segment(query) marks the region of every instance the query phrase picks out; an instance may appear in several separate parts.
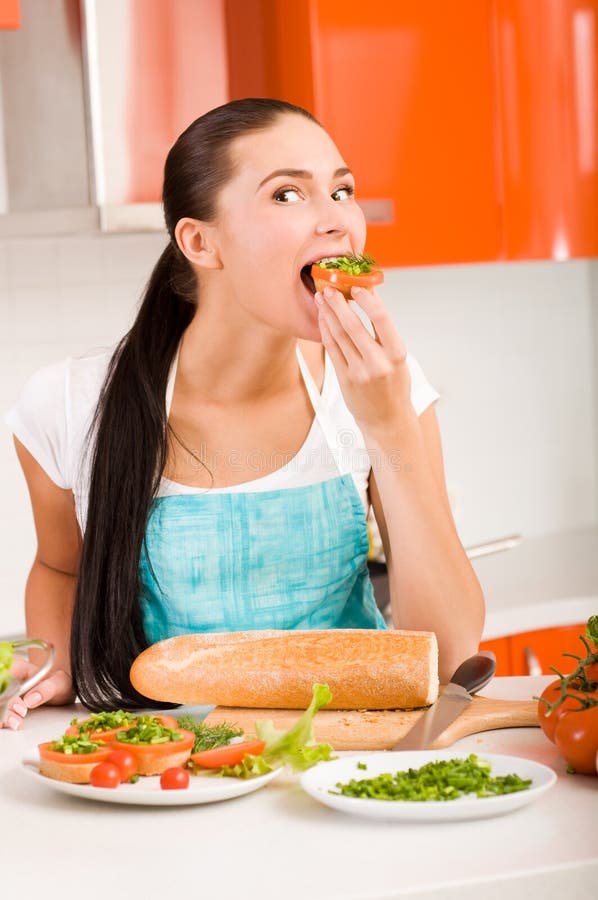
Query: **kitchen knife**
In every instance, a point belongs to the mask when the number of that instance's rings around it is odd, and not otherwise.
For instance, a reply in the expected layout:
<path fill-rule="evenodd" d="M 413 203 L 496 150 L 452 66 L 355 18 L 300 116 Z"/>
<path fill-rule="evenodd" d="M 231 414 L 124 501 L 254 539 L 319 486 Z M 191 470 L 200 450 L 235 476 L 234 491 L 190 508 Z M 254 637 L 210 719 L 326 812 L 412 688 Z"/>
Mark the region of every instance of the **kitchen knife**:
<path fill-rule="evenodd" d="M 397 750 L 415 750 L 428 748 L 433 742 L 461 713 L 472 702 L 472 695 L 486 685 L 492 678 L 496 669 L 496 657 L 491 651 L 483 651 L 467 659 L 459 666 L 435 703 L 426 710 L 413 727 L 392 749 Z"/>

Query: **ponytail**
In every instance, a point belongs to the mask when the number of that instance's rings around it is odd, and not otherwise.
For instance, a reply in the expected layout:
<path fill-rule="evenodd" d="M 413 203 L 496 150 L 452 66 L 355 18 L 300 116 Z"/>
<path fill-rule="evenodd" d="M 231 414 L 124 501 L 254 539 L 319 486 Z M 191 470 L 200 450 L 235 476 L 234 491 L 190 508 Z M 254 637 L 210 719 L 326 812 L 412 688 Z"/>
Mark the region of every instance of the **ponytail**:
<path fill-rule="evenodd" d="M 177 250 L 170 242 L 153 269 L 136 322 L 116 347 L 107 372 L 88 438 L 95 433 L 85 534 L 71 630 L 71 661 L 74 689 L 84 705 L 95 711 L 121 705 L 131 708 L 156 706 L 133 689 L 129 679 L 130 664 L 146 646 L 140 607 L 139 561 L 149 509 L 167 459 L 165 394 L 168 376 L 181 336 L 193 317 L 194 307 L 173 290 Z"/>

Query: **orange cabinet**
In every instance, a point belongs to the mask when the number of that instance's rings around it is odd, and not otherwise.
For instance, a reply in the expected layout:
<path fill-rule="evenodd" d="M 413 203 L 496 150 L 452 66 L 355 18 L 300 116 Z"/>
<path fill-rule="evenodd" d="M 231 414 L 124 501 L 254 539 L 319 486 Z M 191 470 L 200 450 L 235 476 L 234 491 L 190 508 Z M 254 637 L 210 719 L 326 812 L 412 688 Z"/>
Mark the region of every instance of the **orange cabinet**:
<path fill-rule="evenodd" d="M 330 132 L 357 178 L 358 195 L 369 223 L 368 247 L 381 265 L 396 266 L 506 259 L 559 259 L 598 255 L 598 83 L 597 52 L 598 0 L 454 0 L 448 4 L 405 0 L 398 2 L 350 0 L 225 0 L 230 97 L 278 96 L 309 108 Z"/>
<path fill-rule="evenodd" d="M 510 647 L 510 637 L 502 637 L 481 643 L 479 649 L 484 650 L 492 651 L 496 657 L 497 667 L 495 672 L 496 676 L 508 676 L 512 674 L 511 670 Z"/>
<path fill-rule="evenodd" d="M 586 653 L 579 636 L 585 633 L 585 622 L 577 625 L 556 627 L 522 633 L 480 643 L 480 650 L 492 650 L 497 658 L 497 675 L 529 675 L 534 664 L 539 664 L 542 674 L 546 675 L 551 674 L 551 665 L 564 674 L 575 669 L 575 660 L 563 656 L 564 652 L 582 656 Z"/>
<path fill-rule="evenodd" d="M 497 115 L 504 197 L 504 249 L 507 259 L 565 259 L 598 255 L 598 2 L 594 0 L 495 0 Z"/>
<path fill-rule="evenodd" d="M 18 29 L 20 26 L 20 5 L 19 0 L 0 0 L 0 29 Z"/>

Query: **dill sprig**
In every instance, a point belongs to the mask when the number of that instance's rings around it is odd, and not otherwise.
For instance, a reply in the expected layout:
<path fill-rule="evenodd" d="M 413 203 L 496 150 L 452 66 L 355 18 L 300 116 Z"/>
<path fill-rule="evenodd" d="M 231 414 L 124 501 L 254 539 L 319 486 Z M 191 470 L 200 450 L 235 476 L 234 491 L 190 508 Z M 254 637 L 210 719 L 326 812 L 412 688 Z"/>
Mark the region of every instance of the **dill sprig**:
<path fill-rule="evenodd" d="M 182 715 L 177 718 L 177 722 L 182 729 L 195 733 L 195 740 L 192 752 L 195 753 L 206 750 L 225 745 L 234 737 L 238 737 L 243 735 L 243 731 L 231 724 L 225 722 L 213 725 L 206 725 L 189 715 Z"/>

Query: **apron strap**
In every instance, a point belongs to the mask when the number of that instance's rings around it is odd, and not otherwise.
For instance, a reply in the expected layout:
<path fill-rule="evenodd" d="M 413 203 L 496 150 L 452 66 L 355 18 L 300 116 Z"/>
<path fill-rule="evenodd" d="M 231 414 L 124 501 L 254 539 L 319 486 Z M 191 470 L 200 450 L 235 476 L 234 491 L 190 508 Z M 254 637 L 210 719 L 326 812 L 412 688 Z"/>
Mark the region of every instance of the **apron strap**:
<path fill-rule="evenodd" d="M 348 429 L 338 429 L 331 417 L 329 407 L 324 401 L 307 366 L 298 344 L 296 344 L 296 353 L 301 373 L 317 419 L 324 435 L 328 447 L 341 475 L 350 474 L 350 469 L 347 463 L 347 458 L 355 439 Z M 333 365 L 325 351 L 325 373 L 324 382 L 326 382 L 328 366 Z"/>

